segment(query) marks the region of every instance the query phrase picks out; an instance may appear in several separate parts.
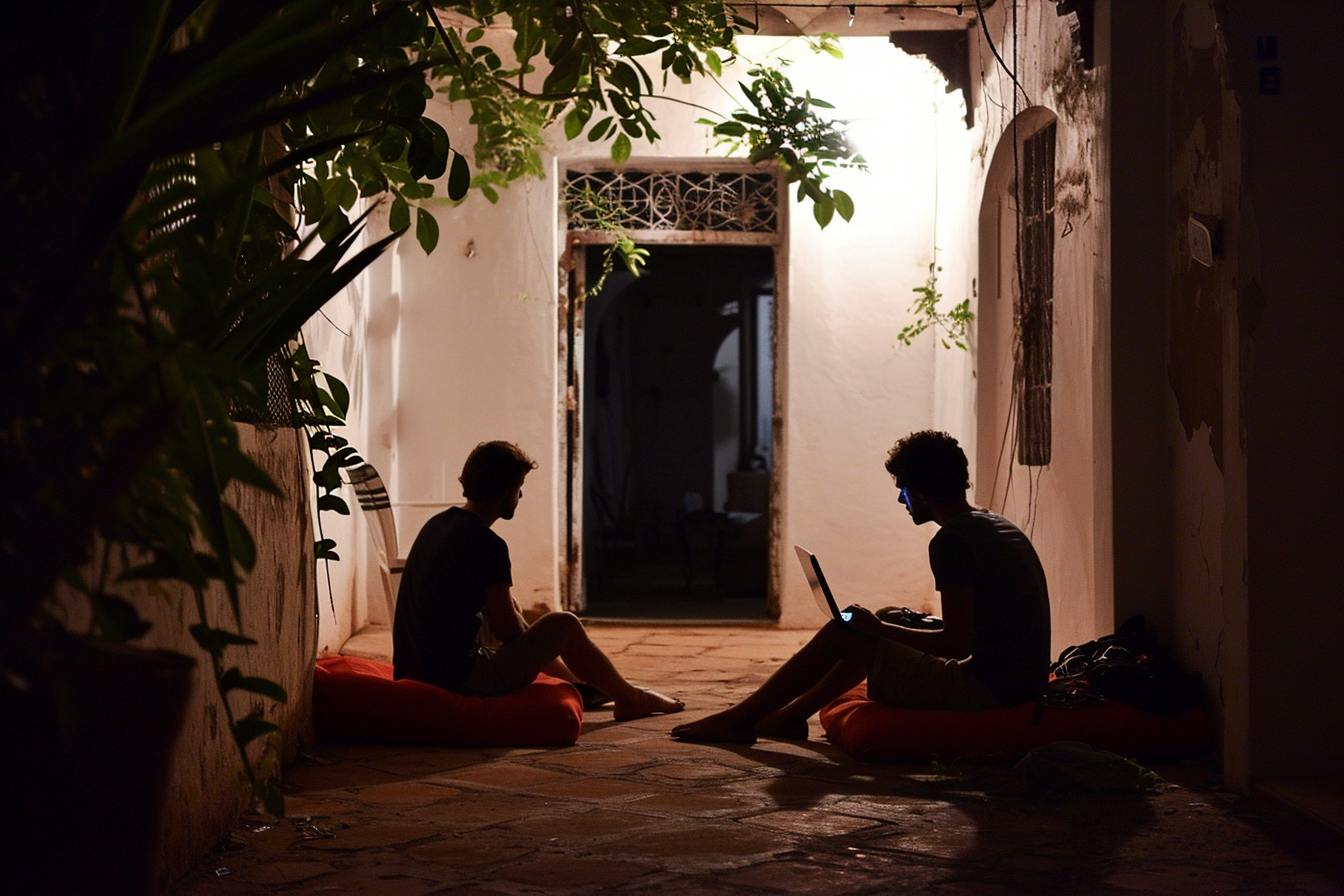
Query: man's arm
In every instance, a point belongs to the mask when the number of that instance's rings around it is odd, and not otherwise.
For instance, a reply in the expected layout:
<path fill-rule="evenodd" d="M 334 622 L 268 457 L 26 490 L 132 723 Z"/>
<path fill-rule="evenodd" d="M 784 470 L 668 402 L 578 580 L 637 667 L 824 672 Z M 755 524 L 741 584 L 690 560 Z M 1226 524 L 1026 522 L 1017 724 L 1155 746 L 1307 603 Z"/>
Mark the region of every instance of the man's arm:
<path fill-rule="evenodd" d="M 485 612 L 493 634 L 500 642 L 507 643 L 527 630 L 528 626 L 511 594 L 510 584 L 497 584 L 485 587 L 486 603 Z"/>
<path fill-rule="evenodd" d="M 528 630 L 529 626 L 516 602 L 512 597 L 509 585 L 500 584 L 486 588 L 486 606 L 485 613 L 490 625 L 492 634 L 502 643 L 507 643 Z M 557 657 L 541 669 L 554 677 L 577 683 L 580 679 Z"/>
<path fill-rule="evenodd" d="M 963 659 L 970 655 L 973 641 L 974 614 L 972 588 L 955 588 L 941 592 L 944 627 L 939 630 L 912 629 L 882 621 L 866 608 L 856 606 L 848 608 L 855 613 L 849 626 L 861 632 L 894 641 L 935 656 L 951 659 Z"/>

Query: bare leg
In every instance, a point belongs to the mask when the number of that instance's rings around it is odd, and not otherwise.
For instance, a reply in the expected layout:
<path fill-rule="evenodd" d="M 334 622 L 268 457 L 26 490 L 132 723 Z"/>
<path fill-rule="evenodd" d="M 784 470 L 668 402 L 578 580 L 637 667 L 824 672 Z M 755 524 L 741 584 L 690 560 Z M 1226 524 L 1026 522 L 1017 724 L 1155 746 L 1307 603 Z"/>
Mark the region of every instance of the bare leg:
<path fill-rule="evenodd" d="M 761 722 L 815 689 L 828 678 L 839 663 L 860 666 L 866 675 L 876 649 L 877 637 L 860 633 L 832 621 L 820 630 L 808 643 L 786 662 L 755 692 L 736 705 L 698 721 L 676 726 L 671 735 L 679 739 L 712 742 L 754 743 Z"/>
<path fill-rule="evenodd" d="M 768 715 L 756 725 L 757 735 L 805 740 L 809 737 L 808 719 L 838 697 L 844 694 L 867 678 L 869 667 L 859 662 L 841 661 L 814 687 L 784 707 Z"/>
<path fill-rule="evenodd" d="M 613 716 L 619 722 L 658 713 L 678 712 L 685 707 L 681 702 L 654 691 L 634 686 L 625 680 L 606 656 L 591 640 L 579 619 L 570 613 L 558 612 L 545 615 L 517 637 L 501 646 L 495 655 L 495 662 L 505 680 L 526 684 L 558 657 L 574 675 L 611 696 L 615 703 Z"/>
<path fill-rule="evenodd" d="M 557 678 L 577 684 L 580 680 L 565 664 L 558 656 L 557 658 L 546 664 L 540 671 Z"/>

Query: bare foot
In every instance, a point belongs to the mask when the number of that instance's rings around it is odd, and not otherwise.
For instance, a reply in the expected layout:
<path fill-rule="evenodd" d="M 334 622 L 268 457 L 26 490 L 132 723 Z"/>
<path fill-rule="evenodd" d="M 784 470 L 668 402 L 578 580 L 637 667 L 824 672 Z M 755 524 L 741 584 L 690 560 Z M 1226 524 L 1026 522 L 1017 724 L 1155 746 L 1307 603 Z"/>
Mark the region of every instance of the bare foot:
<path fill-rule="evenodd" d="M 613 711 L 614 721 L 627 721 L 641 718 L 656 714 L 668 714 L 682 711 L 685 705 L 681 701 L 648 689 L 637 688 L 634 696 L 628 699 L 616 701 Z"/>
<path fill-rule="evenodd" d="M 672 729 L 671 736 L 676 739 L 695 742 L 752 744 L 756 742 L 756 726 L 749 723 L 744 724 L 732 718 L 726 713 L 717 713 L 696 721 L 677 726 Z"/>
<path fill-rule="evenodd" d="M 781 717 L 777 714 L 771 714 L 756 725 L 756 733 L 760 736 L 799 740 L 809 740 L 809 727 L 806 719 L 791 719 Z"/>

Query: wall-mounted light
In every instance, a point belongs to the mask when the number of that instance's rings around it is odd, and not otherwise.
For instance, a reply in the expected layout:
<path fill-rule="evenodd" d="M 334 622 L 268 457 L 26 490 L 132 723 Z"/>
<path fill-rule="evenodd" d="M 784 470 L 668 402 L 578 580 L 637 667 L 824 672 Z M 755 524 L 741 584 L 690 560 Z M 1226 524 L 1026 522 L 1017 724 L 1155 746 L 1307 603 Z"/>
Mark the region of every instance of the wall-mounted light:
<path fill-rule="evenodd" d="M 1221 223 L 1217 217 L 1198 213 L 1191 213 L 1188 218 L 1188 242 L 1190 255 L 1193 260 L 1207 267 L 1212 267 L 1221 250 Z"/>

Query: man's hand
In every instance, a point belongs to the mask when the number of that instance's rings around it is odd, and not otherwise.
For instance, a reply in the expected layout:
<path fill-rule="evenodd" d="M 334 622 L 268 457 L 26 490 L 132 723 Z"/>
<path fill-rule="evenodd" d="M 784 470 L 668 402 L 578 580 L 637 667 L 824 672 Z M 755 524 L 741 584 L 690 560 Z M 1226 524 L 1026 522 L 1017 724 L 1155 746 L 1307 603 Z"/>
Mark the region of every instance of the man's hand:
<path fill-rule="evenodd" d="M 885 625 L 873 612 L 860 605 L 851 605 L 845 609 L 851 616 L 850 621 L 844 625 L 850 629 L 861 633 L 881 637 L 883 632 Z"/>

